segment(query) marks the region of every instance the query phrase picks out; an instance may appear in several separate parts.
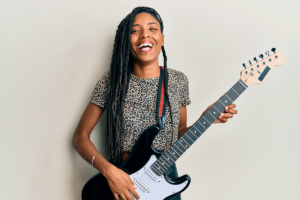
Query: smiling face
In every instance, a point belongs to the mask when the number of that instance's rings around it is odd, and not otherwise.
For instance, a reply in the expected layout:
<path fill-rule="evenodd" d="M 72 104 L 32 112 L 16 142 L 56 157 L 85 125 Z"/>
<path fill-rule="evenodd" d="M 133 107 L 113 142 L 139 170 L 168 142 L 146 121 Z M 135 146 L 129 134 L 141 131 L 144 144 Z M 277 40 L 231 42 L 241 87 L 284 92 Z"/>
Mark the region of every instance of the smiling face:
<path fill-rule="evenodd" d="M 131 43 L 130 53 L 134 60 L 134 62 L 138 62 L 142 64 L 145 64 L 154 62 L 158 62 L 158 56 L 161 50 L 161 48 L 164 44 L 164 39 L 160 27 L 159 22 L 151 14 L 147 13 L 138 13 L 134 18 L 131 30 L 130 45 Z"/>

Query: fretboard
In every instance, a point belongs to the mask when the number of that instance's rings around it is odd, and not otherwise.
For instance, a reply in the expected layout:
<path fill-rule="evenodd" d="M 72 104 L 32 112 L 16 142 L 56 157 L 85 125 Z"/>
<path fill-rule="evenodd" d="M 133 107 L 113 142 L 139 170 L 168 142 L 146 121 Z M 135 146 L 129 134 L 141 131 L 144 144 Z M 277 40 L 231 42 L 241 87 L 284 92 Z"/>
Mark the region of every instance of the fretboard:
<path fill-rule="evenodd" d="M 246 90 L 247 86 L 241 79 L 209 109 L 203 116 L 199 118 L 199 120 L 195 122 L 191 128 L 182 136 L 164 153 L 151 165 L 151 169 L 156 172 L 159 176 L 163 175 L 179 158 L 213 123 L 219 116 L 219 115 L 225 111 L 225 106 L 232 104 L 242 93 Z"/>

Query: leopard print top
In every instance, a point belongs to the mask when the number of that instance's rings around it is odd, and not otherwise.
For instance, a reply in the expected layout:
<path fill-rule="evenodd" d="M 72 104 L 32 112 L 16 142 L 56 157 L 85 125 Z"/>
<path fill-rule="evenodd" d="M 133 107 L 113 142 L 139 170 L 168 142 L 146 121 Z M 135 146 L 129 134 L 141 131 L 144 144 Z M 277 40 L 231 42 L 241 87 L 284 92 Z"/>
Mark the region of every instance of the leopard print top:
<path fill-rule="evenodd" d="M 124 152 L 131 152 L 134 145 L 140 134 L 150 126 L 158 124 L 157 119 L 157 111 L 156 107 L 157 101 L 157 94 L 159 83 L 159 77 L 144 79 L 131 75 L 128 91 L 125 98 L 124 109 L 123 127 L 125 131 L 124 134 Z M 165 111 L 166 122 L 165 129 L 160 129 L 153 142 L 153 148 L 158 151 L 163 151 L 166 149 L 178 139 L 178 131 L 180 107 L 185 106 L 190 104 L 188 78 L 183 72 L 168 68 L 169 80 L 168 78 L 169 84 L 168 91 L 170 102 L 173 119 L 173 126 L 172 128 L 171 114 L 168 102 L 166 105 L 166 113 Z M 107 87 L 109 76 L 109 72 L 105 72 L 98 81 L 95 86 L 90 99 L 91 102 L 105 109 L 106 107 L 107 95 Z"/>

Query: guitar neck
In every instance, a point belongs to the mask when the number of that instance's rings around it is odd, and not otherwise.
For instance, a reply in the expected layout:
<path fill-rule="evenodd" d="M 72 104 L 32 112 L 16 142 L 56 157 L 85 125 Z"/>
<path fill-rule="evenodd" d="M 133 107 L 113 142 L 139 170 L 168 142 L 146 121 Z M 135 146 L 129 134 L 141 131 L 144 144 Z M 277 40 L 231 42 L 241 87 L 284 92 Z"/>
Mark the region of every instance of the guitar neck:
<path fill-rule="evenodd" d="M 205 132 L 213 123 L 219 116 L 219 115 L 225 111 L 225 106 L 232 104 L 246 89 L 248 86 L 240 79 L 237 83 L 208 110 L 203 116 L 199 118 L 187 132 L 181 137 L 164 153 L 151 165 L 151 169 L 156 172 L 159 176 L 163 175 L 169 168 L 170 166 L 174 164 L 185 151 Z"/>

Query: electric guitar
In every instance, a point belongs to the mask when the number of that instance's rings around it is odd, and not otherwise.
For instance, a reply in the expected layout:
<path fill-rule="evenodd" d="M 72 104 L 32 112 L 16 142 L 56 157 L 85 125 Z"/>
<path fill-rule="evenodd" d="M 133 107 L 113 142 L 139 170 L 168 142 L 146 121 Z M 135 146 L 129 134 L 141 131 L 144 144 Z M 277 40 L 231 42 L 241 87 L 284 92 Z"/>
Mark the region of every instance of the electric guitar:
<path fill-rule="evenodd" d="M 199 120 L 195 122 L 191 128 L 170 147 L 167 151 L 162 154 L 155 151 L 152 147 L 152 143 L 154 138 L 159 131 L 159 126 L 154 126 L 150 127 L 141 134 L 128 158 L 122 164 L 117 167 L 129 174 L 132 180 L 137 187 L 136 191 L 139 195 L 141 200 L 163 200 L 183 192 L 189 186 L 191 179 L 187 174 L 172 180 L 166 176 L 166 172 L 176 161 L 213 123 L 221 113 L 225 111 L 225 106 L 232 104 L 251 84 L 261 84 L 274 66 L 280 66 L 284 64 L 285 60 L 285 56 L 281 53 L 275 53 L 276 49 L 272 48 L 273 55 L 266 51 L 267 58 L 263 58 L 263 53 L 259 56 L 262 60 L 258 61 L 256 57 L 254 58 L 255 64 L 250 63 L 249 68 L 244 64 L 245 69 L 241 71 L 240 79 L 235 83 L 233 87 L 218 100 Z M 91 178 L 85 185 L 82 192 L 82 200 L 113 200 L 114 198 L 105 178 L 102 174 L 98 173 Z M 136 199 L 130 194 L 134 200 Z"/>

